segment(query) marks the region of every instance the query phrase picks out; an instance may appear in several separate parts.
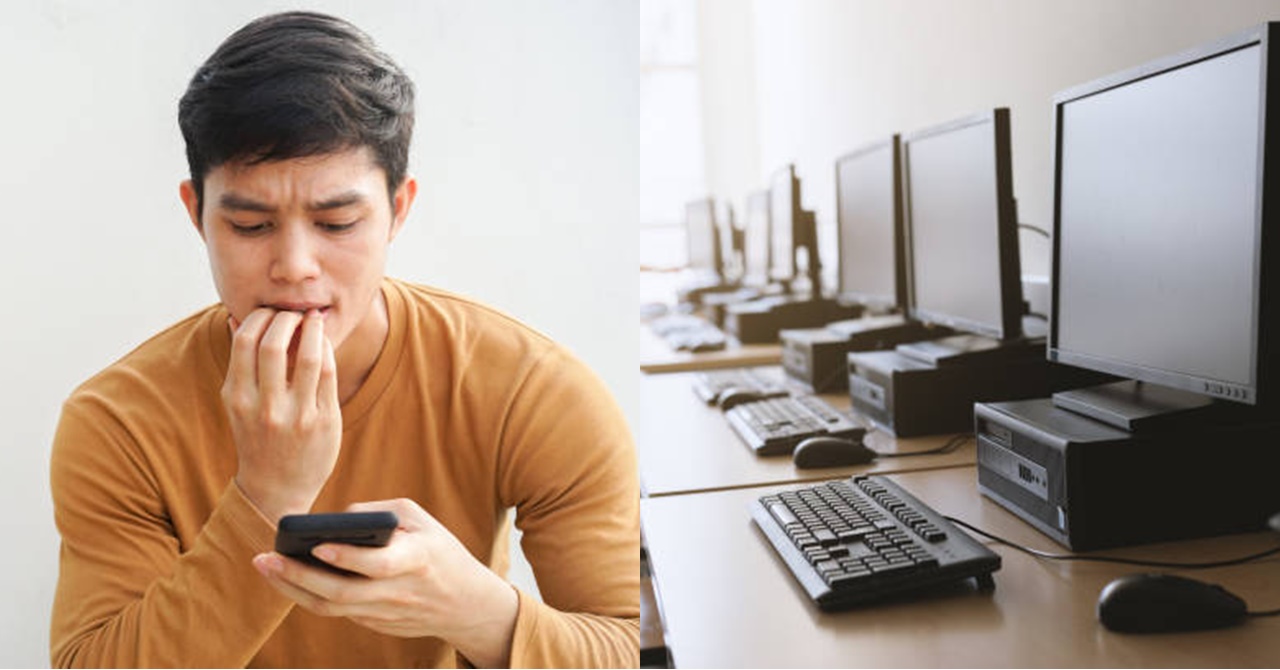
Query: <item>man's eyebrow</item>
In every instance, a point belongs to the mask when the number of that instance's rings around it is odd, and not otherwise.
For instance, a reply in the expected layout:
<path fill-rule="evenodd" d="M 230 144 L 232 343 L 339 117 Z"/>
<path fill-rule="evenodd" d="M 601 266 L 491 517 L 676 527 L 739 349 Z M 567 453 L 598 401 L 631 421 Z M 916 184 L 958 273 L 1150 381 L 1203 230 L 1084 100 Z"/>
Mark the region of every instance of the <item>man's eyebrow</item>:
<path fill-rule="evenodd" d="M 232 193 L 224 193 L 219 197 L 218 204 L 220 208 L 238 211 L 247 211 L 267 213 L 274 211 L 274 207 L 247 197 Z"/>
<path fill-rule="evenodd" d="M 313 210 L 328 210 L 339 209 L 348 206 L 365 202 L 366 198 L 362 192 L 356 191 L 348 191 L 308 205 L 308 209 Z"/>

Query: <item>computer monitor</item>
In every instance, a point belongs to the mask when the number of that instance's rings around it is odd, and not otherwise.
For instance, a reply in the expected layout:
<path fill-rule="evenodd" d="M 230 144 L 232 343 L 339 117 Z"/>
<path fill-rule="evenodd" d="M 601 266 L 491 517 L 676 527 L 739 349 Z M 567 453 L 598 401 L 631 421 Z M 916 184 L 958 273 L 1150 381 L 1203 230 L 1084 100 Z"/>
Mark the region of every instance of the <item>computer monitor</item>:
<path fill-rule="evenodd" d="M 700 274 L 721 275 L 723 262 L 719 233 L 716 223 L 714 198 L 703 198 L 687 202 L 686 207 L 686 227 L 688 258 L 687 268 Z"/>
<path fill-rule="evenodd" d="M 1049 359 L 1203 396 L 1252 405 L 1275 400 L 1277 323 L 1276 263 L 1280 261 L 1280 166 L 1267 159 L 1280 157 L 1280 114 L 1267 112 L 1280 75 L 1280 24 L 1272 23 L 1064 91 L 1055 96 L 1054 197 L 1051 319 L 1048 344 Z"/>
<path fill-rule="evenodd" d="M 771 242 L 770 217 L 770 190 L 762 189 L 749 194 L 747 199 L 743 249 L 744 263 L 744 283 L 755 286 L 769 284 Z"/>
<path fill-rule="evenodd" d="M 837 159 L 835 163 L 837 209 L 838 291 L 841 301 L 856 303 L 871 309 L 889 310 L 906 305 L 906 283 L 903 250 L 899 136 L 895 136 L 858 148 Z"/>
<path fill-rule="evenodd" d="M 1009 111 L 1000 108 L 912 133 L 902 138 L 903 204 L 908 243 L 909 275 L 908 306 L 911 318 L 1005 341 L 1021 335 L 1022 300 L 1016 218 L 1011 169 Z"/>
<path fill-rule="evenodd" d="M 789 164 L 773 173 L 769 193 L 771 234 L 770 239 L 770 278 L 785 281 L 793 279 L 796 273 L 795 253 L 796 241 L 796 223 L 799 218 L 799 185 L 794 173 L 794 166 Z"/>

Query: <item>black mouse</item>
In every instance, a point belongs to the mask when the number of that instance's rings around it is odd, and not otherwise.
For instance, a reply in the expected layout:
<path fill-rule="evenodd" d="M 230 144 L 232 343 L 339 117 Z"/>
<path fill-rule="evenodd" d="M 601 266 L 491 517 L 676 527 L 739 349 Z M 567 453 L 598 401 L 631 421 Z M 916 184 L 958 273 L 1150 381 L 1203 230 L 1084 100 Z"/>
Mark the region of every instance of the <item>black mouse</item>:
<path fill-rule="evenodd" d="M 798 443 L 793 454 L 794 465 L 798 468 L 817 468 L 847 466 L 868 463 L 876 459 L 877 453 L 864 446 L 861 442 L 849 439 L 829 436 L 819 436 L 806 439 Z"/>
<path fill-rule="evenodd" d="M 1247 607 L 1243 600 L 1220 586 L 1189 578 L 1165 574 L 1145 573 L 1124 576 L 1107 584 L 1100 593 L 1098 604 L 1098 616 L 1103 625 L 1112 631 L 1142 633 L 1185 631 L 1220 628 L 1237 624 L 1246 617 Z"/>
<path fill-rule="evenodd" d="M 727 411 L 740 404 L 762 400 L 764 396 L 756 392 L 741 388 L 731 387 L 721 392 L 717 397 L 717 404 L 722 410 Z"/>

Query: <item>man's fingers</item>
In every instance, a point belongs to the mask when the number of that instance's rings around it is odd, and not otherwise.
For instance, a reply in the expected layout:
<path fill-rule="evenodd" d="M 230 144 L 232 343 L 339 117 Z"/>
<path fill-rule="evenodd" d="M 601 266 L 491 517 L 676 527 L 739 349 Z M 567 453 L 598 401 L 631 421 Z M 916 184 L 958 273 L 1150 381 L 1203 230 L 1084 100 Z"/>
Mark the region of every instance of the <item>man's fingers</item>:
<path fill-rule="evenodd" d="M 258 385 L 263 394 L 271 398 L 287 389 L 287 379 L 289 351 L 293 336 L 302 319 L 300 313 L 289 311 L 281 311 L 276 313 L 260 342 L 258 348 Z"/>
<path fill-rule="evenodd" d="M 298 348 L 296 354 L 292 384 L 293 391 L 300 407 L 305 406 L 308 401 L 314 405 L 321 372 L 326 354 L 325 350 L 324 319 L 318 310 L 309 310 L 302 321 Z"/>
<path fill-rule="evenodd" d="M 322 332 L 323 352 L 316 391 L 316 403 L 320 410 L 334 416 L 340 416 L 341 409 L 338 395 L 337 372 L 336 358 L 332 343 Z"/>
<path fill-rule="evenodd" d="M 233 391 L 248 386 L 253 386 L 257 377 L 258 349 L 259 342 L 274 314 L 273 310 L 262 308 L 252 311 L 234 331 L 232 338 L 227 385 Z"/>
<path fill-rule="evenodd" d="M 273 553 L 259 554 L 254 559 L 254 566 L 271 584 L 285 595 L 310 611 L 325 616 L 375 616 L 380 608 L 377 604 L 381 599 L 378 593 L 382 586 L 361 576 L 341 576 L 322 568 L 310 566 L 295 560 Z"/>
<path fill-rule="evenodd" d="M 400 537 L 404 531 L 396 531 L 390 543 L 384 547 L 367 547 L 336 543 L 321 544 L 313 549 L 313 555 L 331 565 L 375 579 L 384 579 L 401 574 L 416 566 L 416 559 L 422 557 L 411 555 L 412 548 L 416 546 Z"/>

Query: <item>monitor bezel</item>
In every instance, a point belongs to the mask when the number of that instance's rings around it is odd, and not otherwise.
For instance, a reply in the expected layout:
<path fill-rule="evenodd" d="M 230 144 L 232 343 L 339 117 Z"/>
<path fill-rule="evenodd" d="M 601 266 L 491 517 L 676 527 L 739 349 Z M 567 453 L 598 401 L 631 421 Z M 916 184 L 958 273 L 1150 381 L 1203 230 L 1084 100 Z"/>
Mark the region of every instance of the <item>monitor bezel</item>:
<path fill-rule="evenodd" d="M 772 270 L 772 226 L 770 189 L 764 188 L 748 193 L 746 203 L 745 215 L 743 221 L 743 230 L 744 240 L 742 253 L 744 280 L 758 281 L 765 284 L 769 282 Z M 754 274 L 748 269 L 748 251 L 747 247 L 751 233 L 750 221 L 758 201 L 763 201 L 765 259 L 763 268 L 761 272 Z"/>
<path fill-rule="evenodd" d="M 838 157 L 834 162 L 836 201 L 836 235 L 838 259 L 837 282 L 838 295 L 841 300 L 855 302 L 870 309 L 905 309 L 907 302 L 907 291 L 904 226 L 902 196 L 901 150 L 900 135 L 895 133 L 891 136 L 862 145 Z M 866 155 L 883 150 L 886 146 L 891 147 L 892 163 L 894 262 L 893 295 L 857 291 L 845 286 L 844 265 L 847 261 L 843 254 L 844 246 L 845 224 L 840 218 L 843 211 L 841 199 L 841 166 Z"/>
<path fill-rule="evenodd" d="M 796 257 L 796 251 L 799 245 L 799 220 L 800 216 L 799 195 L 799 184 L 795 173 L 794 164 L 789 163 L 772 172 L 769 179 L 770 205 L 770 262 L 768 276 L 770 280 L 789 281 L 795 279 L 798 273 L 798 263 Z M 773 189 L 782 174 L 787 175 L 790 192 L 791 213 L 790 232 L 790 254 L 789 271 L 785 273 L 780 272 L 773 254 L 775 228 L 778 224 L 772 215 L 773 211 Z"/>
<path fill-rule="evenodd" d="M 691 220 L 690 214 L 694 207 L 705 207 L 709 215 L 712 238 L 713 267 L 708 270 L 718 276 L 724 276 L 724 262 L 721 235 L 718 223 L 715 198 L 709 197 L 703 197 L 687 201 L 685 205 L 686 259 L 687 268 L 698 271 L 706 271 L 707 269 L 693 266 L 691 256 L 688 252 L 691 235 Z"/>
<path fill-rule="evenodd" d="M 1280 170 L 1266 164 L 1267 155 L 1280 155 L 1280 113 L 1271 120 L 1267 113 L 1267 101 L 1276 84 L 1270 73 L 1280 71 L 1280 59 L 1271 47 L 1280 23 L 1270 22 L 1061 91 L 1054 95 L 1052 148 L 1053 194 L 1050 299 L 1047 350 L 1049 360 L 1132 379 L 1250 405 L 1275 401 L 1266 396 L 1265 379 L 1280 372 L 1275 355 L 1276 345 L 1269 342 L 1276 330 L 1278 312 L 1275 299 L 1265 289 L 1269 281 L 1276 281 L 1262 262 L 1262 258 L 1280 258 L 1280 235 L 1267 235 L 1268 221 L 1277 217 L 1275 213 L 1266 209 L 1266 193 L 1278 193 L 1276 203 L 1280 205 Z M 1261 47 L 1258 120 L 1261 147 L 1258 158 L 1254 227 L 1257 244 L 1253 261 L 1254 323 L 1258 326 L 1254 338 L 1254 363 L 1251 382 L 1245 385 L 1103 357 L 1095 354 L 1064 349 L 1060 342 L 1059 292 L 1060 256 L 1063 109 L 1069 103 L 1254 46 Z M 1269 225 L 1273 228 L 1280 224 L 1278 220 Z"/>
<path fill-rule="evenodd" d="M 1018 246 L 1016 205 L 1013 192 L 1009 109 L 1002 107 L 925 128 L 902 136 L 900 144 L 901 158 L 902 207 L 905 237 L 904 251 L 908 268 L 907 302 L 909 315 L 915 320 L 949 327 L 956 330 L 1003 340 L 1016 339 L 1022 335 L 1021 321 L 1024 309 L 1021 282 L 1020 256 Z M 1001 319 L 999 323 L 986 323 L 930 309 L 921 309 L 917 303 L 916 288 L 917 283 L 911 202 L 910 150 L 913 143 L 934 136 L 989 123 L 993 129 L 995 160 L 996 211 L 996 237 L 998 247 Z"/>

